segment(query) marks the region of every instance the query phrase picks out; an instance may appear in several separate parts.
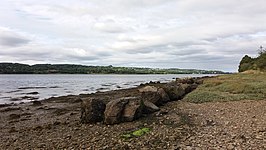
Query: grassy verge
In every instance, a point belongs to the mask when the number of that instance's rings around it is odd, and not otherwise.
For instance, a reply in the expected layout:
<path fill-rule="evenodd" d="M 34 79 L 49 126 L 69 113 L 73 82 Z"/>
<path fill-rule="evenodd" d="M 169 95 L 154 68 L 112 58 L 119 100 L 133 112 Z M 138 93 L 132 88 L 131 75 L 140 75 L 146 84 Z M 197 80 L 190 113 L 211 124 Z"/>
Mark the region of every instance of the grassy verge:
<path fill-rule="evenodd" d="M 206 79 L 202 85 L 201 85 L 195 90 L 187 95 L 184 99 L 186 101 L 195 103 L 199 103 L 215 101 L 225 101 L 248 100 L 259 100 L 266 99 L 266 73 L 243 73 L 241 74 L 237 74 L 223 75 L 212 78 Z"/>

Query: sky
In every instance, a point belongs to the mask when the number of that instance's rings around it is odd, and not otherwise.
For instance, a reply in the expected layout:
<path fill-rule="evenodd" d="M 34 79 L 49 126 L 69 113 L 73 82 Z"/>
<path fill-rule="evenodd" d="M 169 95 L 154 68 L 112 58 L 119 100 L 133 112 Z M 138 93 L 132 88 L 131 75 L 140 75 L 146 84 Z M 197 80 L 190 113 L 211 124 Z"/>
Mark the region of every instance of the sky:
<path fill-rule="evenodd" d="M 243 56 L 247 54 L 253 57 L 256 57 L 259 46 L 266 45 L 266 0 L 161 0 L 47 0 L 43 1 L 31 0 L 1 0 L 0 5 L 0 62 L 13 62 L 31 64 L 49 63 L 56 64 L 108 65 L 119 66 L 151 67 L 152 68 L 180 68 L 216 70 L 228 71 L 233 72 L 237 71 L 239 62 Z"/>

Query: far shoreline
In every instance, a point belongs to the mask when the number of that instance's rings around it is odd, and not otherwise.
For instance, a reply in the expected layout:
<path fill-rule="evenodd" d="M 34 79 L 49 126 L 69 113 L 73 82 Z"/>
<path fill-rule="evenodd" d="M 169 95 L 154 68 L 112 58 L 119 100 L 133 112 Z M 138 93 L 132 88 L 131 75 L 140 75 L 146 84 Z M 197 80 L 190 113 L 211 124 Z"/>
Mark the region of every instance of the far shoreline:
<path fill-rule="evenodd" d="M 217 74 L 228 73 L 226 72 L 217 70 L 213 70 L 191 69 L 169 68 L 162 68 L 134 67 L 121 67 L 109 65 L 110 66 L 89 66 L 85 65 L 69 64 L 38 64 L 32 65 L 16 63 L 0 63 L 0 74 L 11 74 L 15 73 L 16 74 L 66 74 L 64 73 L 71 74 L 190 74 L 194 73 L 199 74 Z"/>
<path fill-rule="evenodd" d="M 22 74 L 18 73 L 0 73 L 0 75 L 216 75 L 231 74 L 235 74 L 232 72 L 233 73 L 229 72 L 227 73 L 216 73 L 218 74 L 212 73 L 214 74 L 208 73 L 191 73 L 193 74 L 187 73 L 178 73 L 174 74 L 176 73 L 170 74 L 172 73 L 162 74 L 87 74 L 71 73 L 46 73 L 48 74 L 44 73 L 20 73 Z"/>

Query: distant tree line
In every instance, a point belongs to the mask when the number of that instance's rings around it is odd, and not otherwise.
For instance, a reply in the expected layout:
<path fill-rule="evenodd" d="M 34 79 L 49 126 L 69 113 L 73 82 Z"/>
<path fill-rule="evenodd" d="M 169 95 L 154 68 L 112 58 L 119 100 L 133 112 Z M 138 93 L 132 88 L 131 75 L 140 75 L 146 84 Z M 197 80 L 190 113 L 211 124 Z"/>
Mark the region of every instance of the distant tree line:
<path fill-rule="evenodd" d="M 266 71 L 266 49 L 261 46 L 260 47 L 258 51 L 259 56 L 256 58 L 251 58 L 250 56 L 246 55 L 244 56 L 240 62 L 239 68 L 238 70 L 239 72 L 243 72 L 249 70 L 255 70 Z"/>
<path fill-rule="evenodd" d="M 147 68 L 127 67 L 113 67 L 112 65 L 108 66 L 86 66 L 82 65 L 64 64 L 41 64 L 31 65 L 15 63 L 0 63 L 0 74 L 222 74 L 225 72 L 219 71 L 207 70 L 185 69 L 178 69 L 174 68 L 168 69 L 159 69 Z"/>

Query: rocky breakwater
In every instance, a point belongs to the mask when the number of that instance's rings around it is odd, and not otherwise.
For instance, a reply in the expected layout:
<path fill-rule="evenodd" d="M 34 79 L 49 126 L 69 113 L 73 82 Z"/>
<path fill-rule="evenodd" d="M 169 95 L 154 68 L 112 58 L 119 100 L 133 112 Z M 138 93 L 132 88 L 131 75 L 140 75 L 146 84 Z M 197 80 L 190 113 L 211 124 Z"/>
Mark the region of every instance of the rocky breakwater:
<path fill-rule="evenodd" d="M 176 101 L 181 99 L 187 94 L 197 88 L 197 86 L 203 82 L 203 78 L 185 78 L 181 79 L 177 79 L 174 81 L 167 83 L 153 83 L 143 84 L 131 91 L 131 92 L 116 96 L 115 98 L 111 98 L 107 99 L 99 97 L 86 97 L 82 99 L 81 106 L 81 123 L 90 123 L 103 122 L 106 124 L 116 124 L 124 122 L 128 122 L 133 121 L 148 114 L 161 110 L 159 107 L 170 101 Z"/>

